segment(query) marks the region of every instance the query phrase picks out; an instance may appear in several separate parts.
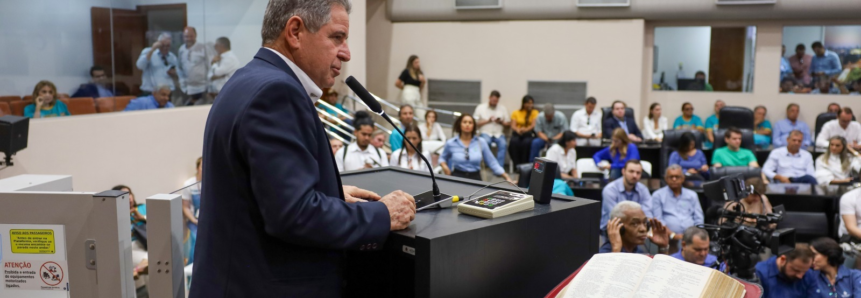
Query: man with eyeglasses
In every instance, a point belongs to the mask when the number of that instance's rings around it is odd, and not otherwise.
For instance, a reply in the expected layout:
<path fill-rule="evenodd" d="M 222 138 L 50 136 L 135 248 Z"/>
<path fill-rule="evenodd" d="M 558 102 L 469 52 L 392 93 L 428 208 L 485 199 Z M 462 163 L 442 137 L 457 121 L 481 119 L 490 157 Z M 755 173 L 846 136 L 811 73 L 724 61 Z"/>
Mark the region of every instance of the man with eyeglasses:
<path fill-rule="evenodd" d="M 174 90 L 175 86 L 174 80 L 178 79 L 176 67 L 178 65 L 176 56 L 170 51 L 171 47 L 171 35 L 167 31 L 158 36 L 158 40 L 150 47 L 145 48 L 141 53 L 136 63 L 136 67 L 142 71 L 141 96 L 153 94 L 155 86 L 164 85 L 170 86 L 170 90 Z"/>
<path fill-rule="evenodd" d="M 700 204 L 698 196 L 694 191 L 681 187 L 685 181 L 685 173 L 680 165 L 674 164 L 668 167 L 664 176 L 667 186 L 664 187 L 652 193 L 652 213 L 656 219 L 660 220 L 670 231 L 670 249 L 672 253 L 678 250 L 678 241 L 683 239 L 683 234 L 687 228 L 704 223 L 703 211 Z"/>
<path fill-rule="evenodd" d="M 613 252 L 646 254 L 647 250 L 641 247 L 647 238 L 654 244 L 658 246 L 660 254 L 668 254 L 668 230 L 659 220 L 647 218 L 642 206 L 638 203 L 633 201 L 624 201 L 614 206 L 610 214 L 612 218 L 607 225 L 608 240 L 599 248 L 599 253 L 606 253 Z"/>
<path fill-rule="evenodd" d="M 97 65 L 90 69 L 91 80 L 90 83 L 80 85 L 77 91 L 71 97 L 90 97 L 94 98 L 103 97 L 112 97 L 114 95 L 110 87 L 110 82 L 104 68 Z"/>

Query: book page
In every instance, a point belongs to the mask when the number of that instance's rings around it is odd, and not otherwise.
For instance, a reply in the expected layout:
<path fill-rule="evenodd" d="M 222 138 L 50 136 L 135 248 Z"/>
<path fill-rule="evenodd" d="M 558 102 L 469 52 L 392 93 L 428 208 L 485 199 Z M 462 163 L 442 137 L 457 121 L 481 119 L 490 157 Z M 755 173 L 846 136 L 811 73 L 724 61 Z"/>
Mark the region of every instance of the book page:
<path fill-rule="evenodd" d="M 715 270 L 703 266 L 685 262 L 666 255 L 657 255 L 649 267 L 639 285 L 636 294 L 632 297 L 639 298 L 681 298 L 700 297 L 712 274 Z"/>
<path fill-rule="evenodd" d="M 637 285 L 652 261 L 648 256 L 629 253 L 605 253 L 594 255 L 565 289 L 564 298 L 599 298 L 610 297 L 619 298 L 632 297 L 637 289 Z"/>

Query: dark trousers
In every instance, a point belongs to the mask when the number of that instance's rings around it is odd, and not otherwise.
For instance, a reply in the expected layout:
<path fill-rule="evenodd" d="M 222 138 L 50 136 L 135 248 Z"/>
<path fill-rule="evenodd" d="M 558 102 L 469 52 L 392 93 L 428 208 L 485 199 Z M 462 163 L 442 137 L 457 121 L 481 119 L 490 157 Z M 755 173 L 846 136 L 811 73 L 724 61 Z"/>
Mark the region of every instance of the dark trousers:
<path fill-rule="evenodd" d="M 789 178 L 790 182 L 795 183 L 800 183 L 813 184 L 817 184 L 817 182 L 815 178 L 809 175 L 804 175 L 804 176 L 792 178 Z"/>
<path fill-rule="evenodd" d="M 512 162 L 515 166 L 521 164 L 529 162 L 529 158 L 531 151 L 532 144 L 534 137 L 534 132 L 531 131 L 521 135 L 514 132 L 512 133 L 511 140 L 509 144 L 509 154 L 511 158 Z"/>
<path fill-rule="evenodd" d="M 480 172 L 465 172 L 456 169 L 452 171 L 451 176 L 459 177 L 464 178 L 482 181 L 482 180 Z"/>

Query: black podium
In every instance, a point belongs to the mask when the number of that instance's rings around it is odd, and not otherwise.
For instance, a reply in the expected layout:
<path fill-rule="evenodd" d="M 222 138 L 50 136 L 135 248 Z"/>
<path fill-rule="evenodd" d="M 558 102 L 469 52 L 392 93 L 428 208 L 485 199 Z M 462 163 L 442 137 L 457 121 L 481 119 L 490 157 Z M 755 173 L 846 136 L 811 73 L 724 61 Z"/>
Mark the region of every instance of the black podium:
<path fill-rule="evenodd" d="M 535 209 L 495 219 L 484 219 L 458 213 L 455 208 L 427 210 L 418 213 L 408 229 L 391 233 L 381 252 L 349 252 L 345 273 L 347 297 L 542 297 L 598 251 L 598 229 L 601 207 L 598 201 L 555 195 L 549 205 L 536 204 Z M 399 189 L 414 195 L 430 190 L 431 184 L 429 174 L 392 167 L 341 173 L 343 184 L 361 187 L 383 195 Z M 486 183 L 449 176 L 436 177 L 442 193 L 464 197 L 483 187 Z M 502 189 L 516 191 L 510 184 L 499 184 L 480 191 L 479 195 Z"/>

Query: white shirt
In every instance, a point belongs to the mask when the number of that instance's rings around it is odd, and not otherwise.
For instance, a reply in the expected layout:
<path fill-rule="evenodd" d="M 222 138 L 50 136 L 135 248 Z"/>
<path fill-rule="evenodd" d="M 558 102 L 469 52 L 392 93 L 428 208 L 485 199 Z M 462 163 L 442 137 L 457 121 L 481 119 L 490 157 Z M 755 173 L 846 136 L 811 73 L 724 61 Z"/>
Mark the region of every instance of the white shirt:
<path fill-rule="evenodd" d="M 286 57 L 277 51 L 267 47 L 263 47 L 273 52 L 283 59 L 285 62 L 296 75 L 305 90 L 308 94 L 311 101 L 314 102 L 322 96 L 322 91 L 311 79 L 305 72 L 294 63 Z"/>
<path fill-rule="evenodd" d="M 815 177 L 819 185 L 828 185 L 831 181 L 849 178 L 851 171 L 857 171 L 861 170 L 861 160 L 857 157 L 850 155 L 850 164 L 848 169 L 844 170 L 839 156 L 831 154 L 826 163 L 825 155 L 822 155 L 817 158 L 815 166 Z"/>
<path fill-rule="evenodd" d="M 652 140 L 660 138 L 663 139 L 663 131 L 668 129 L 668 122 L 667 118 L 663 116 L 659 117 L 658 122 L 658 127 L 656 130 L 654 126 L 654 121 L 650 119 L 647 115 L 643 120 L 642 132 L 644 139 L 648 140 Z"/>
<path fill-rule="evenodd" d="M 419 128 L 421 135 L 423 141 L 443 141 L 447 140 L 444 131 L 439 123 L 434 123 L 430 132 L 427 127 L 426 123 L 419 124 Z"/>
<path fill-rule="evenodd" d="M 372 165 L 372 167 L 382 167 L 389 166 L 388 158 L 386 160 L 386 153 L 369 144 L 365 150 L 360 150 L 358 144 L 354 142 L 345 147 L 340 148 L 335 155 L 336 162 L 339 172 L 350 171 L 364 169 L 366 163 Z M 346 148 L 346 157 L 344 151 Z"/>
<path fill-rule="evenodd" d="M 426 172 L 427 171 L 427 167 L 423 160 L 416 153 L 409 157 L 405 155 L 401 158 L 401 154 L 404 149 L 403 148 L 394 151 L 391 156 L 389 163 L 390 165 L 397 166 L 407 169 L 409 169 Z M 425 157 L 430 156 L 427 150 L 422 152 Z"/>
<path fill-rule="evenodd" d="M 571 170 L 576 169 L 576 150 L 574 149 L 569 150 L 567 154 L 565 153 L 565 149 L 557 143 L 551 146 L 546 153 L 546 158 L 553 161 L 557 163 L 561 173 L 570 174 Z"/>
<path fill-rule="evenodd" d="M 781 175 L 790 178 L 796 178 L 808 175 L 812 176 L 815 175 L 814 164 L 811 153 L 805 150 L 800 150 L 794 154 L 790 153 L 787 147 L 782 147 L 772 150 L 762 168 L 762 173 L 769 179 L 773 179 L 777 175 Z"/>
<path fill-rule="evenodd" d="M 205 92 L 207 85 L 207 74 L 209 63 L 206 46 L 202 43 L 196 42 L 191 48 L 187 48 L 187 44 L 183 44 L 179 49 L 179 57 L 180 66 L 178 71 L 180 80 L 181 90 L 187 94 L 196 94 Z"/>
<path fill-rule="evenodd" d="M 847 145 L 851 145 L 856 142 L 861 143 L 861 124 L 855 121 L 850 122 L 846 129 L 840 126 L 838 118 L 825 123 L 816 138 L 816 142 L 815 143 L 817 147 L 828 147 L 829 145 L 830 138 L 834 136 L 842 136 L 847 140 Z"/>
<path fill-rule="evenodd" d="M 510 121 L 510 115 L 506 107 L 498 104 L 495 108 L 491 108 L 488 103 L 482 103 L 477 106 L 473 114 L 476 122 L 489 120 L 492 118 L 502 118 L 504 123 Z M 481 126 L 478 131 L 481 134 L 486 134 L 492 137 L 497 137 L 497 138 L 503 134 L 504 126 L 501 124 L 495 122 L 491 122 Z"/>
<path fill-rule="evenodd" d="M 599 109 L 594 109 L 591 115 L 587 115 L 585 107 L 573 113 L 571 117 L 570 128 L 571 131 L 587 134 L 598 134 L 602 132 L 602 118 L 603 112 Z M 577 138 L 578 145 L 582 145 L 601 146 L 601 139 L 589 139 Z"/>
<path fill-rule="evenodd" d="M 181 196 L 182 200 L 186 201 L 190 204 L 191 212 L 197 217 L 200 210 L 195 210 L 194 204 L 192 199 L 192 195 L 199 195 L 201 190 L 202 183 L 197 183 L 198 182 L 196 177 L 192 177 L 184 182 L 183 187 L 188 187 L 182 190 Z M 196 183 L 197 185 L 189 186 Z"/>
<path fill-rule="evenodd" d="M 841 196 L 839 204 L 840 222 L 838 232 L 839 236 L 842 236 L 848 234 L 842 215 L 856 215 L 856 226 L 861 226 L 861 187 L 848 192 Z"/>
<path fill-rule="evenodd" d="M 235 54 L 231 51 L 227 51 L 223 53 L 222 52 L 220 61 L 212 65 L 209 71 L 208 77 L 211 81 L 210 91 L 214 93 L 218 93 L 232 76 L 240 67 L 240 63 Z M 224 77 L 217 79 L 211 79 L 215 76 L 222 76 L 223 75 Z"/>

